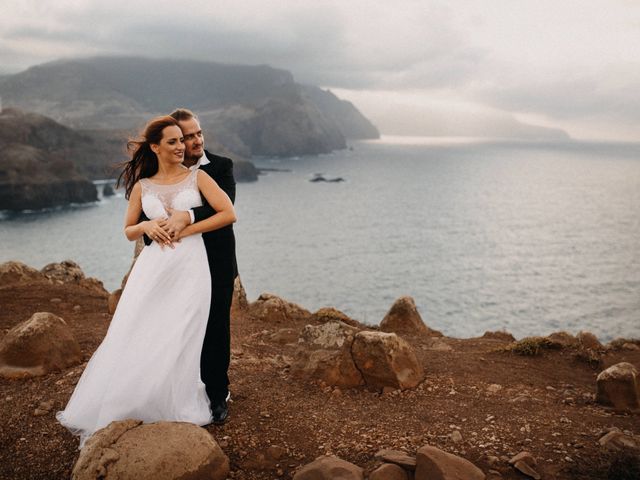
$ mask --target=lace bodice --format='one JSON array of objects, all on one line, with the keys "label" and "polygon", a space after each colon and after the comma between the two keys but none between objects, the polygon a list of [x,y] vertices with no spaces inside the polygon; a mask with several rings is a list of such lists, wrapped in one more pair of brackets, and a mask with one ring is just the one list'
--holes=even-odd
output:
[{"label": "lace bodice", "polygon": [[201,195],[197,186],[197,169],[193,169],[186,178],[179,182],[174,184],[164,185],[156,184],[146,178],[140,180],[142,191],[142,207],[145,214],[149,219],[154,219],[168,216],[166,208],[171,208],[177,210],[185,210],[202,205]]}]

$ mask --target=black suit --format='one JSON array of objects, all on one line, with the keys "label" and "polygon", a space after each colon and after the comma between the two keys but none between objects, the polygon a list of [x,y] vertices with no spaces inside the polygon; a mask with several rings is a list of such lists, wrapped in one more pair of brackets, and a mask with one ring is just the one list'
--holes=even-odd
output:
[{"label": "black suit", "polygon": [[[230,358],[230,311],[237,268],[235,252],[235,238],[232,224],[220,229],[202,234],[208,258],[212,286],[210,311],[201,356],[201,377],[206,386],[207,393],[212,403],[225,399],[228,392],[228,370]],[[233,203],[235,200],[235,180],[233,174],[233,163],[231,159],[204,152],[210,163],[198,167],[211,177],[230,198]],[[203,206],[193,208],[195,223],[213,215],[215,211],[203,197]],[[145,235],[145,242],[148,246],[152,242]]]}]

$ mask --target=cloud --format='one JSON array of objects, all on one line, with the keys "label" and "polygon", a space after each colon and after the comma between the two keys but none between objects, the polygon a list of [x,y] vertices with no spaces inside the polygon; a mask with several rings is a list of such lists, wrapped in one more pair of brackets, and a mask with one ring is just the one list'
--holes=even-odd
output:
[{"label": "cloud", "polygon": [[[627,137],[640,133],[640,107],[635,88],[640,79],[640,56],[636,50],[640,40],[640,3],[623,0],[610,0],[605,4],[595,0],[525,0],[517,2],[478,2],[474,0],[399,0],[388,2],[366,0],[274,1],[188,0],[183,2],[111,0],[58,0],[52,3],[35,0],[3,0],[0,10],[0,73],[14,72],[52,59],[103,54],[126,54],[269,65],[290,70],[298,81],[351,91],[405,92],[408,97],[447,99],[453,110],[456,102],[504,114],[510,118],[528,115],[578,134],[619,130]],[[417,118],[413,107],[407,118]]]}]

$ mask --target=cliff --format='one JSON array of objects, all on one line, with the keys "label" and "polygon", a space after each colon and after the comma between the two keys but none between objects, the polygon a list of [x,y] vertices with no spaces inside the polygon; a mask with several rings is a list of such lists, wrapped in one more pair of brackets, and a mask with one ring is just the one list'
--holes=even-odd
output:
[{"label": "cliff", "polygon": [[0,210],[12,210],[39,209],[73,203],[83,203],[97,200],[97,192],[91,181],[77,171],[73,159],[79,152],[92,146],[92,140],[48,118],[34,114],[28,114],[12,109],[5,109],[0,115]]},{"label": "cliff", "polygon": [[316,87],[303,86],[295,82],[290,72],[265,66],[231,65],[199,61],[122,57],[99,57],[79,60],[63,60],[32,67],[21,73],[0,77],[0,94],[5,104],[40,113],[73,128],[102,129],[137,129],[152,116],[170,111],[177,107],[189,107],[200,116],[205,133],[211,134],[228,148],[241,155],[296,155],[322,153],[346,147],[345,138],[369,138],[378,136],[377,131],[353,106]]},{"label": "cliff", "polygon": [[[117,177],[119,173],[118,164],[126,159],[125,144],[129,135],[126,131],[110,130],[74,130],[42,115],[24,112],[9,107],[0,112],[0,210],[20,211],[25,210],[35,210],[77,203],[93,202],[98,199],[96,189],[91,180]],[[236,157],[216,142],[208,142],[208,149],[233,158],[236,182],[257,181],[258,171],[251,162]]]}]

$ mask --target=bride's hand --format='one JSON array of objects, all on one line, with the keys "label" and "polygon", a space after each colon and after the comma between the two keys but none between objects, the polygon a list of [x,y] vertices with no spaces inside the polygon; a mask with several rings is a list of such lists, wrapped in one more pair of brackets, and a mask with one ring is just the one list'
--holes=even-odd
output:
[{"label": "bride's hand", "polygon": [[150,220],[145,222],[143,231],[149,238],[158,243],[162,246],[167,245],[173,248],[170,235],[166,230],[167,220],[163,218],[159,219]]}]

